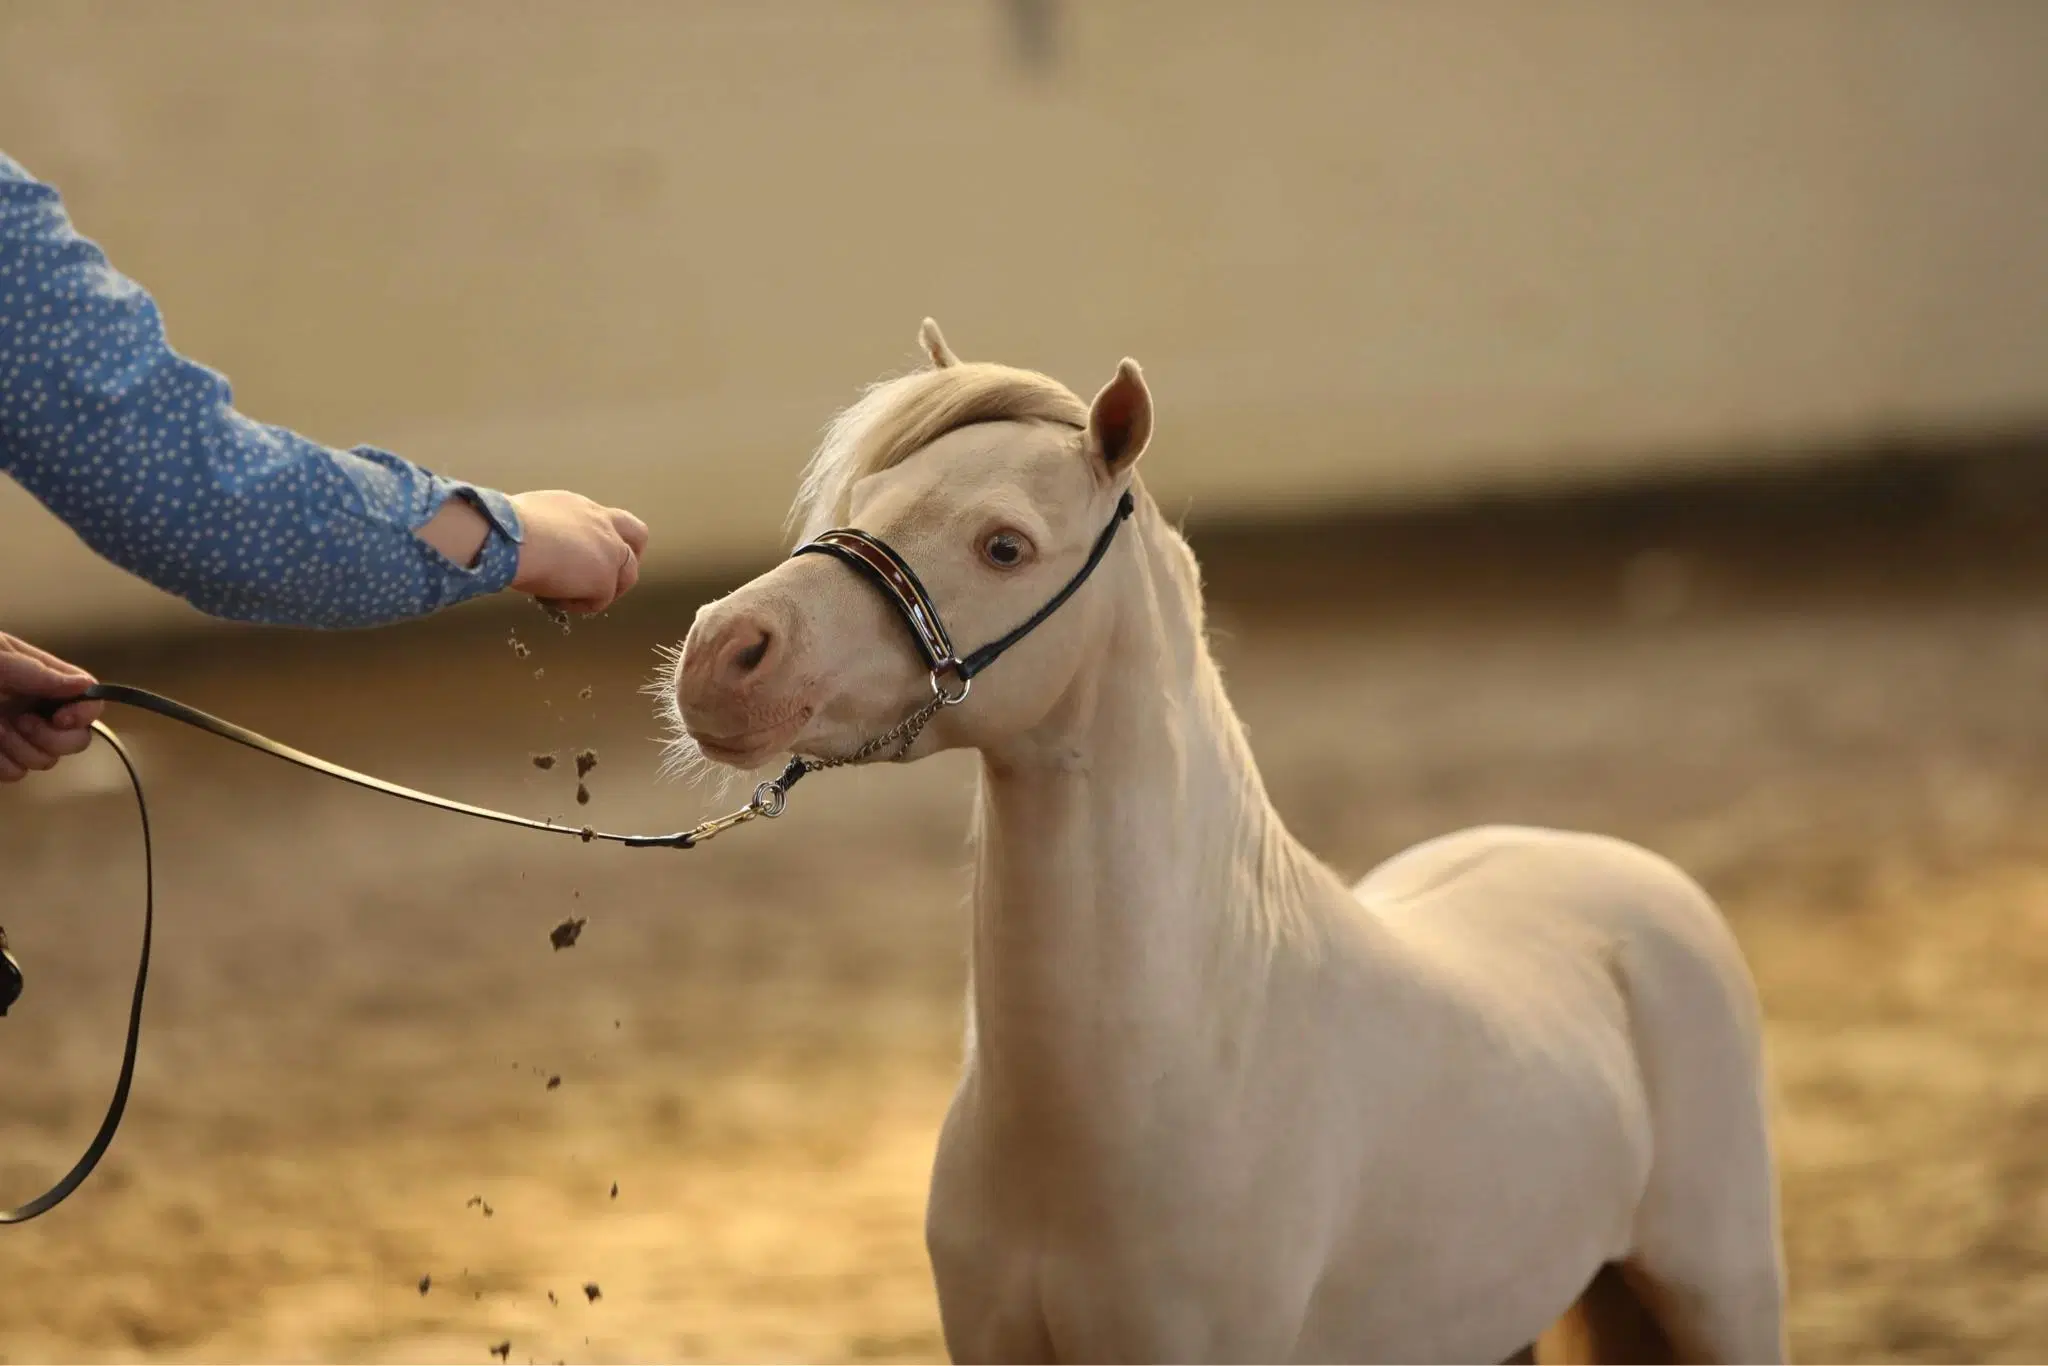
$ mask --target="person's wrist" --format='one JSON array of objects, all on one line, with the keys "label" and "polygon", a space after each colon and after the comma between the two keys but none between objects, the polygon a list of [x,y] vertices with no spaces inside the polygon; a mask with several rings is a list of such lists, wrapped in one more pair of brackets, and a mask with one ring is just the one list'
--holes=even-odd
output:
[{"label": "person's wrist", "polygon": [[417,532],[418,537],[455,565],[469,570],[477,567],[493,528],[490,519],[465,495],[458,493],[449,496],[435,513]]}]

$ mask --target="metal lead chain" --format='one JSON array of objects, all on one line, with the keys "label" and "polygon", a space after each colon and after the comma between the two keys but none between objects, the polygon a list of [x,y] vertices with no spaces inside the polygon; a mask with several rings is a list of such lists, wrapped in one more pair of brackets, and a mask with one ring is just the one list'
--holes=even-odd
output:
[{"label": "metal lead chain", "polygon": [[939,679],[953,665],[949,663],[931,674],[932,699],[889,730],[876,736],[848,754],[834,759],[796,758],[778,778],[758,784],[749,804],[728,814],[708,820],[673,840],[683,847],[694,847],[726,830],[758,818],[775,819],[787,808],[789,790],[806,774],[866,761],[894,744],[890,762],[900,762],[912,748],[926,725],[940,710],[966,700],[972,680],[961,679],[959,692],[947,692]]},{"label": "metal lead chain", "polygon": [[958,692],[948,692],[940,682],[943,675],[958,668],[957,661],[948,660],[930,673],[930,680],[933,696],[923,707],[893,727],[865,743],[848,755],[828,760],[809,758],[801,760],[803,772],[807,773],[840,767],[869,759],[894,743],[896,748],[889,762],[900,762],[914,745],[926,724],[941,710],[964,701],[971,689],[971,679],[961,678]]}]

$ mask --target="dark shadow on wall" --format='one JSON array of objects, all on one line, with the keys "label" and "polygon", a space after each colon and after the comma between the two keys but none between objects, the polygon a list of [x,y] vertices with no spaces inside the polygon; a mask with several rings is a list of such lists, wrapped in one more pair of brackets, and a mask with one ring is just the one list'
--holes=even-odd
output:
[{"label": "dark shadow on wall", "polygon": [[[1680,613],[1850,598],[1876,607],[1937,595],[2048,595],[2048,425],[2039,430],[1967,443],[1899,444],[1839,453],[1834,459],[1698,475],[1614,489],[1527,497],[1489,497],[1405,511],[1344,509],[1282,523],[1193,518],[1185,528],[1203,566],[1208,597],[1218,611],[1367,623],[1449,611],[1511,620],[1520,614],[1619,613],[1648,620]],[[332,658],[339,667],[523,631],[553,630],[530,602],[507,597],[375,632],[313,633],[236,626],[159,634],[49,638],[43,643],[107,674],[142,682],[153,662],[234,650],[259,669],[265,660]],[[683,581],[648,584],[580,633],[645,649],[681,639],[696,609],[773,564],[760,560]]]}]

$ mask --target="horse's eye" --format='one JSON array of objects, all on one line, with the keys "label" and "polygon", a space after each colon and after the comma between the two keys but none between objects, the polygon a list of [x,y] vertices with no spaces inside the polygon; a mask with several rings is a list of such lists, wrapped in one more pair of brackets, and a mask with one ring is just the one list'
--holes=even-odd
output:
[{"label": "horse's eye", "polygon": [[983,545],[983,553],[988,562],[998,568],[1012,568],[1021,563],[1025,555],[1025,543],[1022,537],[1012,532],[999,532],[990,536]]}]

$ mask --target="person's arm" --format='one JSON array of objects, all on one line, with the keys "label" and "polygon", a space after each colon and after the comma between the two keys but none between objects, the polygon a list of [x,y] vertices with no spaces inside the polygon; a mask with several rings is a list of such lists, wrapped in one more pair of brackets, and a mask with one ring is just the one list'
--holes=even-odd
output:
[{"label": "person's arm", "polygon": [[416,617],[510,586],[594,611],[632,585],[646,531],[632,516],[561,492],[508,496],[437,475],[374,447],[340,451],[237,413],[226,379],[170,349],[157,308],[145,291],[113,270],[100,249],[74,232],[57,194],[0,153],[0,466],[106,559],[218,618],[312,627],[368,626]]}]

